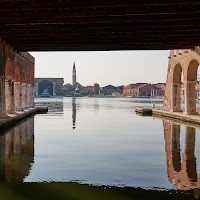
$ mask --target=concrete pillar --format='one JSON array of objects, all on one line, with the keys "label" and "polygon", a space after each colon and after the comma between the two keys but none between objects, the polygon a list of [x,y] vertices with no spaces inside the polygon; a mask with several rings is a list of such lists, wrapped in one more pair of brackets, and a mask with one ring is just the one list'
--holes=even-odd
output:
[{"label": "concrete pillar", "polygon": [[196,102],[195,91],[195,87],[196,81],[188,81],[184,83],[185,91],[185,114],[189,114],[193,115],[197,114],[196,109]]},{"label": "concrete pillar", "polygon": [[1,76],[0,79],[0,117],[4,117],[6,115],[6,111],[5,98],[5,77]]},{"label": "concrete pillar", "polygon": [[14,82],[11,80],[7,80],[6,78],[5,83],[5,91],[6,107],[6,113],[12,113],[14,110]]},{"label": "concrete pillar", "polygon": [[27,107],[27,83],[22,83],[22,109],[26,109]]},{"label": "concrete pillar", "polygon": [[16,111],[21,111],[22,109],[22,83],[20,82],[14,82],[14,94],[15,108]]},{"label": "concrete pillar", "polygon": [[27,106],[28,108],[32,107],[31,104],[32,94],[32,90],[31,92],[32,89],[31,84],[27,84]]},{"label": "concrete pillar", "polygon": [[181,108],[180,110],[180,83],[173,83],[175,84],[171,84],[171,112],[180,112]]}]

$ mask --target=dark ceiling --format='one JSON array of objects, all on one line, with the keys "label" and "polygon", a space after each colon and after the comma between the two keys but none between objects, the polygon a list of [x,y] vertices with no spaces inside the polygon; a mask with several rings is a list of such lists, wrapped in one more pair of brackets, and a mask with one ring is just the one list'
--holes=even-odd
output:
[{"label": "dark ceiling", "polygon": [[0,37],[5,40],[13,46],[19,51],[67,51],[98,50],[145,50],[190,48],[200,45],[200,5],[199,1],[174,0],[0,0]]}]

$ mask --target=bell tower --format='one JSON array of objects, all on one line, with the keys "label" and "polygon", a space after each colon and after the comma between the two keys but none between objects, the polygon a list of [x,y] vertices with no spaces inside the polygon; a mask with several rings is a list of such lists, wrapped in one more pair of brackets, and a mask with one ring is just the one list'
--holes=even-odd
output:
[{"label": "bell tower", "polygon": [[75,82],[76,84],[76,73],[75,60],[73,66],[72,79],[72,84],[73,86]]}]

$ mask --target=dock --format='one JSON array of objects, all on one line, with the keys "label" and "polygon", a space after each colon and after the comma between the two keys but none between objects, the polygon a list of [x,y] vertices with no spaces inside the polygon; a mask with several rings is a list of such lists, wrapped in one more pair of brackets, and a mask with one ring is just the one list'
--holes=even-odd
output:
[{"label": "dock", "polygon": [[190,115],[186,114],[183,112],[174,112],[164,111],[160,109],[154,108],[150,109],[152,108],[136,108],[136,113],[138,113],[144,116],[149,115],[163,117],[176,120],[190,123],[195,124],[199,124],[200,126],[200,115]]},{"label": "dock", "polygon": [[39,113],[44,113],[48,112],[48,107],[44,106],[38,106],[40,107],[30,108],[26,109],[22,111],[17,111],[10,114],[7,114],[5,117],[1,118],[0,119],[0,130],[3,130],[12,126],[18,122],[24,119],[29,116]]}]

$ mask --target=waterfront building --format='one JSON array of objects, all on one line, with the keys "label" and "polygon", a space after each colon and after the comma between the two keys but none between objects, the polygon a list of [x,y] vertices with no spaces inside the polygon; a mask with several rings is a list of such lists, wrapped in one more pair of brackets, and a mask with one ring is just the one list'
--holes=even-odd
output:
[{"label": "waterfront building", "polygon": [[35,78],[35,96],[41,96],[45,97],[50,96],[61,96],[62,94],[62,92],[64,80],[63,78]]},{"label": "waterfront building", "polygon": [[143,96],[156,97],[162,97],[164,96],[165,88],[165,84],[163,83],[152,84],[146,83],[137,83],[135,84],[131,84],[127,86],[124,86],[123,92],[125,96],[130,96],[139,97]]}]

